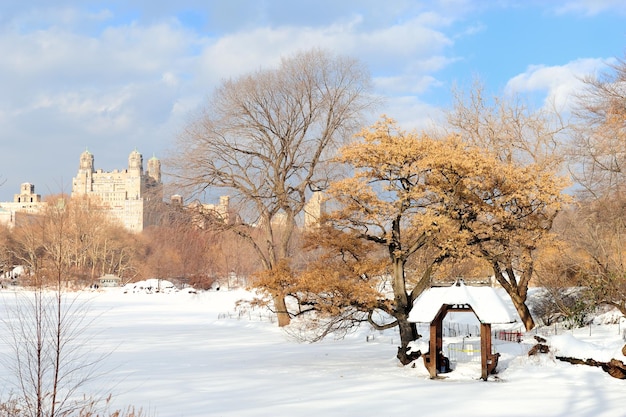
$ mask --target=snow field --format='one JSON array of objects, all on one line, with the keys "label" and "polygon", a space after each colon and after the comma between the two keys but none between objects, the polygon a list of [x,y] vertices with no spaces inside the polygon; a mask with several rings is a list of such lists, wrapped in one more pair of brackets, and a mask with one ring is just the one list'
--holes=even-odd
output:
[{"label": "snow field", "polygon": [[[113,395],[113,405],[141,407],[152,416],[167,417],[330,416],[373,416],[412,415],[445,417],[502,416],[558,416],[613,417],[626,415],[626,381],[614,379],[597,368],[573,365],[555,360],[552,354],[529,358],[525,353],[533,342],[532,335],[527,335],[523,343],[495,342],[501,355],[498,375],[486,382],[479,380],[480,370],[477,363],[457,364],[456,370],[440,380],[430,380],[420,359],[414,366],[401,367],[396,361],[397,335],[392,329],[365,342],[370,330],[364,329],[341,340],[327,340],[312,344],[297,342],[274,324],[264,321],[220,317],[226,312],[232,312],[236,301],[250,296],[246,291],[213,291],[196,293],[125,293],[119,288],[80,295],[89,298],[89,313],[94,319],[94,330],[87,347],[93,355],[110,354],[102,360],[103,375],[84,388],[94,392]],[[614,324],[596,327],[590,338],[586,328],[552,338],[556,350],[574,355],[584,352],[602,360],[608,352],[615,352],[624,345]],[[0,299],[6,303],[15,298],[0,291]],[[0,345],[0,355],[8,353],[6,345]],[[6,370],[0,370],[7,379]]]}]

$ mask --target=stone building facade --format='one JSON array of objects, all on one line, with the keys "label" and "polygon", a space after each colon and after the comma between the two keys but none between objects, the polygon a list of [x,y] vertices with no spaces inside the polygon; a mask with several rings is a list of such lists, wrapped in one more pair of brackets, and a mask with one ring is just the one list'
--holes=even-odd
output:
[{"label": "stone building facade", "polygon": [[140,232],[147,226],[155,223],[156,212],[163,199],[163,193],[161,177],[161,161],[154,156],[147,162],[147,171],[144,172],[143,157],[137,150],[132,151],[128,158],[128,168],[121,170],[115,170],[108,172],[94,168],[94,155],[87,150],[81,154],[78,173],[73,179],[71,198],[88,197],[92,203],[99,204],[101,208],[117,220],[128,230],[134,232]]},{"label": "stone building facade", "polygon": [[5,224],[12,228],[15,226],[17,213],[28,214],[38,214],[43,210],[46,205],[41,199],[41,195],[35,193],[35,186],[30,183],[22,183],[20,187],[20,194],[14,194],[13,202],[0,202],[0,223]]},{"label": "stone building facade", "polygon": [[219,203],[215,204],[203,203],[198,200],[195,200],[184,206],[183,196],[177,194],[170,197],[170,203],[173,207],[177,207],[181,208],[191,215],[191,220],[195,226],[201,229],[206,228],[208,223],[215,222],[226,224],[230,224],[235,220],[232,216],[230,205],[230,196],[220,196]]},{"label": "stone building facade", "polygon": [[[159,224],[163,214],[163,186],[161,176],[161,161],[154,156],[147,161],[147,170],[144,171],[143,157],[136,149],[128,155],[128,165],[126,169],[109,171],[95,168],[93,154],[87,150],[80,155],[78,171],[72,182],[71,199],[88,198],[91,209],[95,207],[107,213],[129,231],[139,233],[147,226]],[[7,224],[11,227],[15,225],[16,213],[39,214],[47,204],[41,200],[41,195],[35,193],[35,186],[29,183],[22,183],[19,194],[14,194],[14,202],[0,202],[0,223]],[[217,221],[227,224],[238,221],[238,217],[230,206],[230,196],[220,196],[218,204],[209,204],[194,201],[183,207],[198,214],[192,219],[199,227],[204,228],[208,220]],[[321,192],[314,192],[304,207],[304,228],[308,229],[319,225],[320,218],[325,210],[324,198]],[[184,206],[183,198],[179,195],[172,195],[170,201],[171,206]],[[279,225],[286,220],[279,215],[273,220]]]},{"label": "stone building facade", "polygon": [[304,228],[309,229],[314,228],[319,226],[322,215],[326,212],[326,208],[323,194],[319,191],[314,191],[310,198],[306,203],[304,209]]}]

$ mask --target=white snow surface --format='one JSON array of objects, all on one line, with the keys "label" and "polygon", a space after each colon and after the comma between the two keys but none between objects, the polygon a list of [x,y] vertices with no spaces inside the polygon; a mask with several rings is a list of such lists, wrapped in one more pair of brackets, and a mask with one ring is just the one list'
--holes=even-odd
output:
[{"label": "white snow surface", "polygon": [[[149,415],[162,417],[339,416],[380,416],[411,415],[444,417],[513,416],[613,417],[626,415],[626,381],[613,378],[597,367],[574,365],[556,360],[554,354],[602,360],[612,357],[625,360],[620,350],[624,344],[617,324],[604,324],[582,329],[546,338],[556,352],[529,357],[526,352],[534,344],[533,333],[525,335],[523,343],[494,341],[496,350],[501,353],[497,376],[480,381],[480,363],[457,364],[454,371],[436,380],[430,380],[420,358],[413,366],[400,366],[395,357],[398,344],[397,330],[376,332],[364,327],[340,340],[329,339],[315,344],[299,342],[255,311],[241,316],[235,312],[235,301],[252,297],[247,291],[167,292],[128,291],[126,287],[79,293],[87,302],[96,330],[85,347],[94,354],[110,354],[102,360],[103,376],[83,388],[90,393],[113,394],[113,405],[142,407]],[[0,366],[1,395],[7,395],[11,385],[11,374]],[[15,302],[13,291],[1,290],[0,306]],[[9,345],[0,342],[0,355],[10,354]]]}]

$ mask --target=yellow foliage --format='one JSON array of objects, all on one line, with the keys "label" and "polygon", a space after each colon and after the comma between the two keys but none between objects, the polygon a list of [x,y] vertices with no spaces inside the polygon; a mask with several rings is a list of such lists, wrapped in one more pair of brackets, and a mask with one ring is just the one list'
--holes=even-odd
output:
[{"label": "yellow foliage", "polygon": [[378,289],[380,278],[388,263],[384,258],[376,257],[371,245],[352,235],[333,229],[321,227],[305,238],[303,249],[311,259],[302,270],[294,271],[287,261],[283,260],[271,270],[257,272],[255,286],[271,296],[290,297],[299,304],[301,310],[313,310],[322,315],[337,316],[344,308],[351,307],[363,312],[370,311],[380,306],[384,296]]},{"label": "yellow foliage", "polygon": [[[327,194],[336,210],[327,215],[327,227],[320,228],[304,247],[313,259],[304,270],[295,272],[283,264],[259,275],[260,283],[275,294],[291,295],[303,305],[336,316],[347,306],[366,312],[379,307],[403,320],[403,313],[425,285],[436,267],[438,276],[458,274],[484,275],[487,267],[503,261],[503,269],[512,270],[515,264],[532,272],[523,263],[532,261],[528,255],[545,240],[555,215],[566,201],[561,191],[565,183],[553,173],[532,164],[524,166],[507,161],[490,152],[467,143],[458,134],[440,138],[401,130],[392,119],[386,117],[357,134],[357,141],[341,149],[336,161],[352,166],[354,175],[331,184]],[[383,274],[389,275],[394,299],[389,301],[379,288]],[[412,270],[408,280],[404,268],[411,256],[420,252],[420,263],[414,263],[421,271]]]},{"label": "yellow foliage", "polygon": [[356,171],[354,177],[333,183],[330,193],[341,205],[332,218],[338,223],[349,223],[360,230],[389,232],[389,222],[401,215],[411,226],[403,230],[409,242],[411,237],[426,233],[439,245],[442,251],[462,255],[478,242],[524,241],[536,244],[566,200],[561,191],[566,185],[565,180],[535,165],[523,166],[505,162],[486,150],[464,143],[460,136],[454,135],[441,139],[400,130],[394,121],[388,118],[384,118],[373,126],[360,132],[357,136],[361,141],[342,149],[338,160],[354,167]]}]

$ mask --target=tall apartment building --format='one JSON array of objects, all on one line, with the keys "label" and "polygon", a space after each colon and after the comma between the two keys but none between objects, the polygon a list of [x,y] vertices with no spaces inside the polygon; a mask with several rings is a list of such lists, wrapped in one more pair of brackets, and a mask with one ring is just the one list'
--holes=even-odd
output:
[{"label": "tall apartment building", "polygon": [[147,226],[155,222],[154,216],[155,210],[162,201],[163,195],[161,176],[161,161],[154,156],[147,162],[147,173],[143,168],[143,157],[136,149],[129,154],[127,169],[106,172],[100,169],[96,170],[94,166],[94,155],[87,150],[81,154],[78,174],[73,178],[71,198],[87,196],[100,205],[101,209],[116,219],[128,230],[134,232],[140,232]]}]

